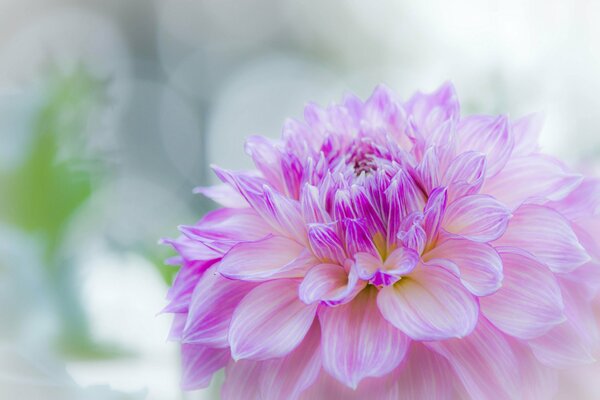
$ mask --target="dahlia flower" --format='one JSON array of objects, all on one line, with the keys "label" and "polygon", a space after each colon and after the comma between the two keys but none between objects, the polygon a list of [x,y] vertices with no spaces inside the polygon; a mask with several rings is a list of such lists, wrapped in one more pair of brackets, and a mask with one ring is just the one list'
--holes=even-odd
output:
[{"label": "dahlia flower", "polygon": [[179,253],[172,261],[182,266],[169,292],[166,312],[175,314],[170,338],[182,342],[183,389],[206,388],[216,370],[226,369],[221,394],[223,399],[544,399],[552,397],[558,369],[593,361],[599,337],[591,308],[600,280],[599,214],[600,182],[570,171],[558,160],[540,152],[537,143],[541,119],[534,115],[511,121],[505,116],[462,116],[453,87],[447,83],[431,94],[417,93],[405,103],[381,86],[364,102],[352,95],[326,109],[310,103],[304,110],[304,121],[288,120],[278,142],[254,135],[245,146],[257,169],[240,173],[212,167],[223,185],[196,189],[223,206],[193,225],[180,227],[182,237],[164,240]]}]

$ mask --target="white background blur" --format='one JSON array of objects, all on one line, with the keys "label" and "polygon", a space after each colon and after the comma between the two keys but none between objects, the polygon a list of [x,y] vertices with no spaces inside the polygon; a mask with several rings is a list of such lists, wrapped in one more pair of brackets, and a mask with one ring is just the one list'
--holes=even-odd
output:
[{"label": "white background blur", "polygon": [[[190,192],[195,186],[216,181],[207,168],[211,162],[230,168],[251,167],[243,151],[243,138],[254,133],[277,138],[285,116],[301,117],[304,104],[311,99],[325,105],[338,100],[349,90],[365,98],[376,84],[385,83],[406,99],[414,90],[432,90],[448,79],[456,85],[464,113],[506,113],[515,118],[537,110],[545,113],[546,123],[541,139],[544,149],[589,172],[598,170],[600,147],[600,2],[589,0],[418,1],[166,0],[0,0],[0,183],[13,182],[0,190],[21,192],[26,201],[0,202],[0,398],[47,399],[213,399],[216,389],[186,395],[179,390],[178,346],[166,341],[171,317],[159,315],[172,271],[160,261],[171,253],[155,244],[160,237],[176,235],[176,225],[195,222],[211,205]],[[56,146],[47,165],[35,144],[42,135],[53,135]],[[57,172],[56,184],[44,184],[48,164],[68,167]],[[589,382],[588,392],[570,393],[575,398],[600,395],[600,383]],[[69,193],[78,193],[77,181],[87,188],[77,202],[64,200]]]}]

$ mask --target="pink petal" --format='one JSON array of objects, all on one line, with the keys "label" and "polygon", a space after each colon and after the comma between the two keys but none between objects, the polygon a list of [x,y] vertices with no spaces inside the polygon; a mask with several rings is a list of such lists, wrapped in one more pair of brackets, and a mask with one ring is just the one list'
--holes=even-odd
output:
[{"label": "pink petal", "polygon": [[250,209],[232,209],[222,208],[209,213],[197,224],[193,226],[183,226],[179,229],[189,238],[203,242],[211,242],[215,241],[219,243],[228,242],[251,241],[261,239],[271,233],[271,229],[257,213]]},{"label": "pink petal", "polygon": [[486,158],[486,173],[488,177],[496,175],[506,164],[512,152],[514,145],[514,140],[508,119],[504,116],[493,117],[489,116],[468,116],[460,121],[458,128],[459,135],[461,142],[461,148],[464,150],[473,150],[485,154]]},{"label": "pink petal", "polygon": [[558,201],[549,202],[544,205],[557,210],[569,220],[573,220],[581,218],[585,219],[592,215],[597,214],[597,211],[600,211],[600,180],[596,179],[585,179],[577,188],[564,198]]},{"label": "pink petal", "polygon": [[229,349],[215,349],[201,345],[187,344],[182,344],[182,379],[181,386],[183,390],[194,390],[208,387],[214,373],[224,367],[225,367],[230,358]]},{"label": "pink petal", "polygon": [[297,298],[299,282],[292,280],[280,279],[261,284],[246,295],[234,312],[229,329],[229,341],[233,359],[238,360],[247,358],[261,360],[284,356],[294,349],[302,340],[312,324],[318,304],[306,305]]},{"label": "pink petal", "polygon": [[505,233],[494,245],[501,246],[509,246],[521,248],[531,253],[540,261],[544,263],[554,272],[569,272],[589,261],[590,257],[581,245],[567,220],[557,212],[549,208],[536,205],[523,205],[516,210]]},{"label": "pink petal", "polygon": [[542,114],[531,114],[517,120],[512,123],[512,130],[515,141],[515,146],[512,153],[513,157],[531,154],[539,150],[538,138],[542,128],[544,118]]},{"label": "pink petal", "polygon": [[430,342],[426,343],[427,346],[446,358],[463,385],[470,398],[481,400],[487,399],[491,400],[502,399],[519,399],[521,390],[520,386],[521,382],[518,361],[509,344],[500,332],[484,319],[480,319],[476,329],[468,336],[464,338]]},{"label": "pink petal", "polygon": [[346,256],[343,244],[335,230],[331,225],[321,224],[310,224],[308,232],[308,239],[311,248],[316,257],[323,261],[330,262],[335,262],[341,264],[345,261]]},{"label": "pink petal", "polygon": [[450,201],[467,195],[476,194],[479,190],[484,182],[486,167],[486,159],[484,154],[474,151],[467,151],[457,156],[450,164],[445,174],[443,181],[444,185],[448,187],[448,196]]},{"label": "pink petal", "polygon": [[301,192],[300,203],[303,217],[306,222],[311,224],[316,223],[324,224],[331,222],[331,218],[321,202],[319,196],[319,192],[316,186],[305,184]]},{"label": "pink petal", "polygon": [[400,367],[396,377],[395,376],[396,395],[393,399],[416,400],[426,399],[436,400],[453,399],[453,381],[455,378],[447,361],[441,356],[419,343],[412,343],[410,349],[403,366]]},{"label": "pink petal", "polygon": [[528,199],[559,200],[565,197],[581,183],[582,176],[566,172],[564,168],[557,160],[545,155],[536,154],[531,156],[513,158],[509,160],[504,168],[498,175],[486,180],[480,192],[491,195],[512,209],[517,207]]},{"label": "pink petal", "polygon": [[306,400],[322,399],[333,400],[362,400],[366,399],[389,400],[448,400],[453,399],[453,373],[447,361],[441,356],[418,343],[412,343],[409,351],[403,362],[395,370],[380,378],[364,378],[357,388],[353,390],[342,384],[324,371],[319,376],[315,384],[303,393],[301,399]]},{"label": "pink petal", "polygon": [[415,340],[441,340],[454,337],[463,337],[469,334],[476,325],[478,316],[478,305],[473,297],[453,274],[441,268],[435,267],[418,267],[407,277],[403,278],[395,284],[381,289],[377,299],[377,304],[383,315],[389,322]]},{"label": "pink petal", "polygon": [[485,296],[493,293],[500,288],[503,279],[501,259],[495,250],[488,244],[475,242],[464,239],[448,239],[438,245],[427,253],[423,255],[423,261],[428,265],[437,265],[457,274],[465,287],[472,293],[477,296]]},{"label": "pink petal", "polygon": [[502,204],[490,196],[484,195],[471,195],[459,199],[452,203],[447,209],[442,223],[442,227],[445,231],[462,237],[471,240],[479,242],[487,242],[492,241],[500,237],[506,229],[510,216],[510,211]]},{"label": "pink petal", "polygon": [[273,190],[268,185],[263,187],[264,193],[264,211],[267,219],[275,229],[283,235],[291,238],[302,244],[307,244],[307,237],[306,226],[302,217],[299,202],[289,198]]},{"label": "pink petal", "polygon": [[299,296],[302,301],[307,304],[311,304],[317,301],[333,299],[348,283],[348,274],[342,266],[335,264],[319,264],[310,269],[304,278],[299,288]]},{"label": "pink petal", "polygon": [[211,267],[203,276],[198,283],[192,296],[191,303],[182,342],[208,345],[212,347],[228,348],[228,329],[234,310],[245,295],[257,285],[242,281],[226,279],[217,272],[215,267]]},{"label": "pink petal", "polygon": [[280,167],[281,163],[281,154],[276,148],[272,141],[262,136],[254,135],[247,138],[245,145],[246,153],[251,156],[256,167],[271,184],[275,185],[278,190],[283,191],[284,185],[282,177],[282,172]]},{"label": "pink petal", "polygon": [[407,101],[404,107],[409,115],[413,118],[421,136],[427,138],[444,122],[450,120],[456,120],[460,117],[459,101],[452,83],[445,83],[434,92],[425,94],[420,92],[415,93],[411,99]]},{"label": "pink petal", "polygon": [[258,281],[267,279],[275,275],[280,276],[302,276],[303,272],[299,272],[294,268],[298,266],[295,262],[301,256],[305,248],[293,240],[278,236],[270,236],[263,239],[252,242],[243,242],[236,245],[224,256],[219,265],[219,272],[226,277],[233,279],[239,279],[253,281]]},{"label": "pink petal", "polygon": [[242,360],[230,363],[226,370],[226,379],[221,391],[221,395],[224,400],[255,399],[294,400],[308,387],[314,382],[321,368],[320,335],[320,326],[315,322],[300,345],[287,356],[264,361]]},{"label": "pink petal", "polygon": [[437,188],[431,192],[427,203],[424,209],[423,227],[427,235],[428,240],[432,240],[436,238],[440,226],[444,218],[444,215],[446,211],[447,191],[445,188]]},{"label": "pink petal", "polygon": [[565,319],[563,311],[564,307],[560,289],[553,274],[542,264],[526,253],[516,249],[506,248],[499,249],[504,269],[504,280],[501,288],[496,293],[480,299],[481,312],[500,330],[512,336],[522,339],[529,339],[540,336]]},{"label": "pink petal", "polygon": [[197,194],[201,194],[224,207],[231,208],[245,208],[249,206],[246,200],[235,190],[231,186],[224,184],[211,186],[199,187],[194,188],[193,193]]},{"label": "pink petal", "polygon": [[596,319],[585,290],[581,290],[580,284],[563,278],[558,278],[565,306],[566,321],[554,328],[544,335],[529,341],[530,346],[538,360],[545,364],[555,368],[566,368],[593,362],[598,349],[598,341],[600,337],[598,330],[598,323]]},{"label": "pink petal", "polygon": [[408,347],[409,339],[383,319],[376,305],[376,289],[371,287],[364,289],[352,302],[336,307],[326,307],[321,309],[319,316],[322,328],[323,362],[324,368],[341,382],[351,388],[356,388],[362,379],[368,377],[380,377],[394,369],[402,360]]}]

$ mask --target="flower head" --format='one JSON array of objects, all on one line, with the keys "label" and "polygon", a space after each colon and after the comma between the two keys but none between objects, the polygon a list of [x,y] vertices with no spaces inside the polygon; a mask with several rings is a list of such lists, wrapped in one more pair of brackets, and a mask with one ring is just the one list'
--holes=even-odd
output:
[{"label": "flower head", "polygon": [[287,121],[279,142],[257,136],[248,138],[246,149],[256,165],[256,172],[235,172],[213,167],[224,185],[197,189],[224,207],[211,212],[193,226],[181,226],[182,237],[167,241],[179,252],[180,271],[169,294],[167,311],[175,314],[172,337],[182,342],[185,389],[208,386],[213,372],[225,367],[223,398],[314,399],[357,399],[548,398],[553,387],[553,369],[591,361],[598,340],[589,304],[595,296],[600,275],[600,248],[597,242],[600,183],[569,171],[558,160],[540,153],[536,143],[541,121],[533,115],[512,122],[505,116],[461,116],[453,86],[446,84],[432,94],[417,93],[405,103],[381,86],[364,102],[352,96],[329,108],[307,105],[303,121]]}]

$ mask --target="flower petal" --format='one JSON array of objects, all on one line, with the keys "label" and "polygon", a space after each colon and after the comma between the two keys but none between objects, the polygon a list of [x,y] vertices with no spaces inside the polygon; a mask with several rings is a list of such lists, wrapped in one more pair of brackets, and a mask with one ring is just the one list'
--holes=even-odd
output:
[{"label": "flower petal", "polygon": [[469,334],[476,325],[478,316],[478,305],[472,295],[467,291],[453,274],[441,268],[435,267],[418,267],[408,276],[403,278],[395,284],[381,289],[377,298],[377,304],[383,315],[389,322],[415,340],[441,340],[454,337],[463,337]]},{"label": "flower petal", "polygon": [[485,195],[473,195],[460,198],[451,204],[446,210],[442,224],[442,228],[447,232],[458,235],[467,239],[479,242],[487,242],[492,241],[500,237],[506,229],[510,216],[510,211],[503,205],[492,197]]},{"label": "flower petal", "polygon": [[512,123],[512,128],[515,144],[512,154],[512,157],[527,155],[535,152],[539,149],[538,138],[542,128],[544,118],[542,114],[536,114],[538,113],[525,116],[517,120]]},{"label": "flower petal", "polygon": [[458,376],[470,398],[481,400],[487,399],[491,400],[502,399],[520,399],[521,384],[518,361],[508,342],[501,333],[482,317],[473,333],[464,338],[430,342],[426,343],[428,347],[445,357]]},{"label": "flower petal", "polygon": [[563,311],[564,307],[559,286],[551,271],[545,266],[526,253],[517,249],[505,248],[498,248],[504,268],[504,280],[502,286],[496,293],[480,299],[481,312],[500,330],[512,336],[522,339],[530,339],[544,334],[565,319]]},{"label": "flower petal", "polygon": [[348,284],[348,274],[342,266],[335,264],[319,264],[310,269],[304,278],[299,288],[299,297],[305,304],[311,304],[317,301],[333,299],[337,293]]},{"label": "flower petal", "polygon": [[467,151],[457,156],[450,164],[446,172],[443,180],[443,184],[448,187],[448,196],[450,201],[467,195],[476,194],[479,190],[484,182],[486,167],[486,159],[484,154],[476,151]]},{"label": "flower petal", "polygon": [[245,295],[256,286],[255,284],[237,280],[226,279],[217,272],[215,267],[211,267],[203,276],[198,283],[192,296],[189,312],[183,335],[183,342],[208,345],[212,347],[228,348],[228,329],[234,310]]},{"label": "flower petal", "polygon": [[355,298],[349,303],[335,307],[328,307],[321,309],[319,316],[322,328],[323,367],[341,382],[351,388],[356,388],[362,379],[368,377],[380,377],[394,369],[402,360],[408,347],[409,341],[407,337],[384,320],[377,308],[376,299],[377,290],[373,287],[367,287]]},{"label": "flower petal", "polygon": [[422,256],[423,261],[428,265],[437,265],[445,268],[452,272],[457,273],[464,286],[472,293],[477,296],[486,296],[494,292],[499,289],[502,283],[503,276],[502,271],[502,262],[496,251],[489,245],[485,243],[479,243],[464,239],[449,239],[444,241]]},{"label": "flower petal", "polygon": [[474,150],[486,155],[486,173],[488,177],[494,176],[505,166],[512,152],[514,145],[514,139],[509,122],[507,117],[503,116],[494,117],[490,116],[469,116],[461,120],[457,128],[461,143],[460,145],[463,150]]},{"label": "flower petal", "polygon": [[229,329],[229,341],[233,359],[237,360],[247,358],[259,360],[285,356],[301,342],[312,323],[318,304],[306,305],[297,298],[299,282],[294,280],[280,279],[261,284],[246,295],[234,312]]},{"label": "flower petal", "polygon": [[300,345],[287,356],[264,361],[242,360],[230,363],[226,370],[226,378],[220,394],[224,400],[255,399],[291,400],[297,399],[301,392],[313,383],[321,370],[320,333],[319,324],[315,321]]},{"label": "flower petal", "polygon": [[216,349],[202,345],[188,344],[182,344],[182,379],[181,386],[183,390],[194,390],[208,387],[214,373],[224,367],[230,359],[229,349]]},{"label": "flower petal", "polygon": [[302,254],[305,249],[295,241],[279,236],[268,236],[267,238],[252,242],[243,242],[236,245],[224,256],[219,265],[219,272],[224,276],[233,279],[237,279],[253,281],[258,281],[267,279],[275,275],[280,276],[287,274],[286,276],[302,276],[304,273],[297,273],[293,267],[298,266],[295,262]]},{"label": "flower petal", "polygon": [[549,156],[538,154],[523,157],[511,158],[501,172],[495,176],[486,180],[480,192],[491,195],[512,209],[516,208],[528,199],[559,200],[565,197],[581,183],[582,179],[580,175],[566,172],[561,163]]},{"label": "flower petal", "polygon": [[231,208],[245,208],[249,206],[246,200],[235,190],[231,186],[224,184],[218,184],[220,185],[208,186],[203,186],[194,188],[193,193],[196,194],[201,194],[224,207]]},{"label": "flower petal", "polygon": [[505,233],[494,245],[499,246],[509,246],[523,249],[531,253],[540,261],[544,263],[554,272],[569,272],[589,261],[590,257],[578,240],[567,220],[557,212],[547,207],[535,205],[523,205],[516,210]]}]

